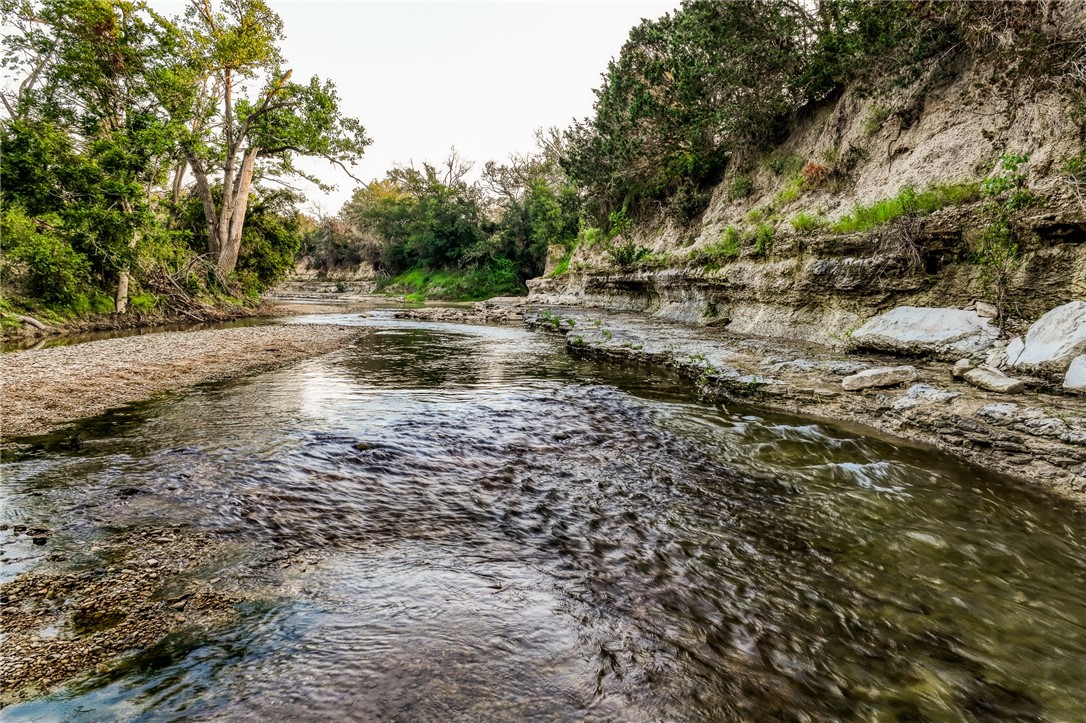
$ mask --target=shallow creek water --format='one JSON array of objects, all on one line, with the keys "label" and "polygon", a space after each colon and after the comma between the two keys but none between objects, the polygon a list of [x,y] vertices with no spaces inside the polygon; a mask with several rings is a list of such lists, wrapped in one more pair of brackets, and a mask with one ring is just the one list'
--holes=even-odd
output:
[{"label": "shallow creek water", "polygon": [[62,692],[0,710],[4,720],[221,719],[308,720],[1081,720],[1086,719],[1086,518],[1056,500],[939,455],[809,420],[699,403],[677,381],[644,370],[601,366],[567,357],[560,340],[515,329],[400,322],[378,311],[370,317],[327,317],[372,328],[350,349],[249,379],[199,387],[85,422],[83,449],[68,452],[46,443],[5,457],[0,496],[3,523],[48,524],[54,533],[45,549],[4,537],[3,580],[45,563],[46,553],[77,549],[130,526],[175,522],[234,541],[241,552],[231,564],[258,571],[265,560],[300,556],[276,594],[245,603],[227,628],[174,640],[122,674],[90,676]]}]

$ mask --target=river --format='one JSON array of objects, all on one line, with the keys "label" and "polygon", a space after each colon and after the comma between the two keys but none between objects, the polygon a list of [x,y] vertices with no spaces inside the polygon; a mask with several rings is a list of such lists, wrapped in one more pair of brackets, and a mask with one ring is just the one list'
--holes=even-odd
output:
[{"label": "river", "polygon": [[332,316],[325,320],[369,327],[351,348],[260,376],[186,390],[81,424],[82,447],[70,450],[47,440],[4,456],[0,514],[5,524],[48,525],[53,533],[44,547],[2,531],[4,580],[137,526],[175,525],[230,541],[238,552],[220,565],[258,590],[271,560],[277,561],[277,586],[245,601],[230,625],[181,635],[109,673],[92,673],[61,692],[6,707],[3,720],[593,720],[1053,720],[1086,720],[1086,517],[1050,497],[923,448],[904,446],[839,425],[700,402],[666,374],[574,360],[558,339],[517,329],[397,321],[386,311],[366,317]]}]

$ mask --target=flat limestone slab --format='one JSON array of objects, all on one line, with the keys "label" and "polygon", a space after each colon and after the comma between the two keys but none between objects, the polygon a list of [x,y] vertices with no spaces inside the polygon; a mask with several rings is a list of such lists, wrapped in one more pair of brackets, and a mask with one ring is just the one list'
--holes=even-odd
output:
[{"label": "flat limestone slab", "polygon": [[955,358],[982,353],[998,338],[999,330],[988,318],[983,318],[973,311],[946,308],[901,306],[869,320],[851,335],[851,343],[858,348],[915,356],[951,356]]},{"label": "flat limestone slab", "polygon": [[909,366],[900,366],[896,367],[882,367],[865,370],[844,378],[841,386],[847,391],[855,391],[867,388],[895,386],[909,382],[917,378],[918,373],[915,367]]}]

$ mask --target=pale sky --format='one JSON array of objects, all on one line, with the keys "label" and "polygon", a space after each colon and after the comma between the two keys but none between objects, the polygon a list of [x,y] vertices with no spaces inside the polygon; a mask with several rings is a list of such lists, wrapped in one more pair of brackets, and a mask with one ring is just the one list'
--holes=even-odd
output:
[{"label": "pale sky", "polygon": [[[344,113],[360,119],[373,143],[353,173],[364,181],[381,177],[395,163],[444,160],[453,145],[479,169],[486,160],[504,160],[510,153],[532,150],[534,129],[556,125],[563,128],[591,113],[596,88],[609,59],[617,55],[631,28],[643,18],[656,18],[678,7],[678,0],[655,0],[576,2],[398,2],[270,0],[269,4],[282,16],[287,38],[282,51],[298,83],[315,74],[335,81]],[[335,214],[357,184],[326,162],[304,164],[304,168],[339,187],[327,197],[311,186],[305,189],[311,205]],[[152,6],[169,15],[183,13],[185,1],[152,0]]]}]

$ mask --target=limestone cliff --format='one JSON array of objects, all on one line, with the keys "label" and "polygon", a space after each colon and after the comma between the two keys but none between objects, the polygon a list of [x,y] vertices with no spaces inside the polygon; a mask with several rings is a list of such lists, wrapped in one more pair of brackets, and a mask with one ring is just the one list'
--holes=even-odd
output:
[{"label": "limestone cliff", "polygon": [[[642,224],[611,243],[643,248],[639,262],[619,266],[605,244],[575,248],[565,273],[529,281],[532,302],[575,303],[655,314],[667,318],[714,325],[742,334],[800,339],[832,346],[846,346],[849,333],[875,314],[899,305],[963,307],[980,298],[998,302],[1012,332],[1051,308],[1086,295],[1086,184],[1065,171],[1070,159],[1083,158],[1085,130],[1064,84],[1008,77],[998,63],[963,58],[951,65],[931,64],[909,88],[870,97],[856,87],[807,112],[784,143],[757,163],[729,168],[701,216],[682,226],[665,220]],[[999,266],[977,256],[999,200],[985,179],[1002,179],[1010,157],[1032,201],[1006,215],[1015,230],[1011,257]],[[841,220],[881,201],[931,189],[948,189],[939,209],[917,208],[863,231],[849,232]],[[1063,36],[1086,38],[1086,6],[1071,8],[1063,20]]]}]

